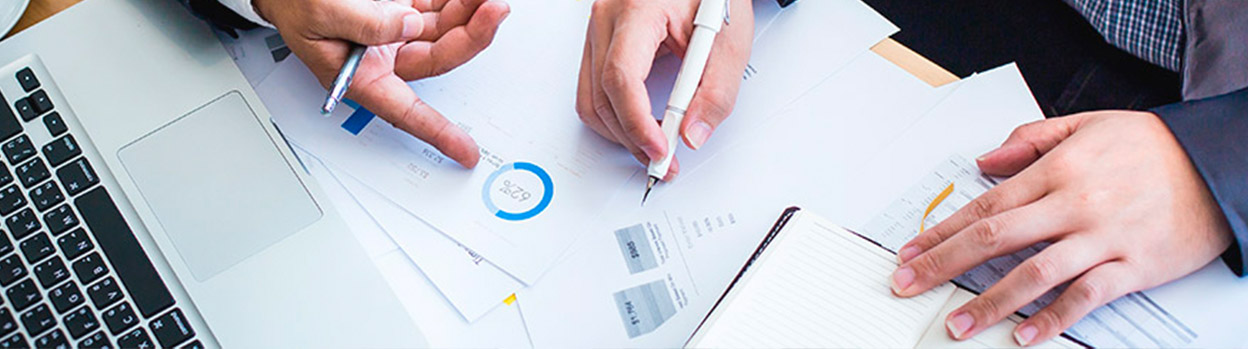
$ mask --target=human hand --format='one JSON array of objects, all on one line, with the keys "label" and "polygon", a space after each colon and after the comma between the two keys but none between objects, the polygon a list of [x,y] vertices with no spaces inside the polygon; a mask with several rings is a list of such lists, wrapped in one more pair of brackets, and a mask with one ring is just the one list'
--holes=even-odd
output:
[{"label": "human hand", "polygon": [[[645,165],[675,149],[667,149],[667,141],[651,111],[649,98],[644,83],[661,49],[683,55],[693,32],[693,22],[700,0],[599,0],[594,3],[585,43],[579,78],[576,108],[581,120],[600,135],[623,146]],[[731,113],[748,59],[753,37],[753,21],[752,6],[749,0],[730,0],[731,21],[723,26],[715,41],[700,85],[688,109],[680,129],[682,137],[690,148],[697,149],[705,143],[713,131]],[[669,179],[679,171],[679,163],[674,160],[668,174]]]},{"label": "human hand", "polygon": [[477,164],[480,155],[476,144],[469,135],[421,100],[405,82],[439,75],[465,63],[488,46],[501,22],[509,12],[509,6],[500,0],[253,0],[253,5],[262,16],[277,27],[287,45],[311,70],[324,86],[328,87],[347,58],[351,42],[370,46],[352,81],[346,96],[406,132],[431,144],[444,154],[470,169]]},{"label": "human hand", "polygon": [[1028,259],[979,296],[953,312],[944,320],[952,338],[963,340],[996,323],[1061,283],[1074,280],[1055,301],[1015,327],[1014,336],[1020,345],[1040,343],[1060,334],[1094,309],[1125,294],[1152,287],[1182,277],[1207,264],[1227,248],[1233,239],[1227,221],[1183,149],[1161,120],[1150,112],[1108,111],[1081,114],[1035,122],[1017,128],[1001,147],[981,157],[977,163],[986,174],[1012,177],[976,199],[939,224],[922,233],[898,250],[901,264],[892,277],[893,293],[903,297],[915,296],[997,256],[1008,254],[1042,241],[1052,244]]}]

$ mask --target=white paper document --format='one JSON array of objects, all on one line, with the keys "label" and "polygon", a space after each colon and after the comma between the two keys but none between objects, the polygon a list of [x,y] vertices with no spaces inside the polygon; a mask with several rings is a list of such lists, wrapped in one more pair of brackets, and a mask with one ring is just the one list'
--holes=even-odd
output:
[{"label": "white paper document", "polygon": [[520,312],[518,302],[511,306],[500,307],[470,323],[441,295],[439,290],[388,236],[386,231],[376,224],[348,191],[338,183],[327,167],[315,156],[296,146],[294,150],[304,167],[315,179],[344,220],[350,223],[351,231],[356,237],[424,335],[430,347],[479,347],[502,348],[530,348],[531,344]]},{"label": "white paper document", "polygon": [[473,251],[456,243],[365,185],[346,175],[340,175],[340,170],[330,170],[360,205],[416,265],[468,322],[473,322],[493,309],[504,305],[504,300],[523,287],[521,283],[500,270]]}]

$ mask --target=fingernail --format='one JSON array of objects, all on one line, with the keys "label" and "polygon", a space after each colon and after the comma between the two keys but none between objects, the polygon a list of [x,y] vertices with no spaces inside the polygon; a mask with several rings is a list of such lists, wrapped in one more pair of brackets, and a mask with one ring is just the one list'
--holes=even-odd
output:
[{"label": "fingernail", "polygon": [[997,153],[1001,150],[1001,148],[997,148],[993,150],[978,157],[976,160],[981,162],[986,160],[991,157]]},{"label": "fingernail", "polygon": [[955,339],[963,340],[963,335],[968,332],[974,323],[973,317],[967,313],[964,312],[954,316],[946,321],[946,327]]},{"label": "fingernail", "polygon": [[903,248],[898,254],[898,256],[900,263],[904,263],[912,259],[919,254],[921,251],[918,247],[914,246],[909,246]]},{"label": "fingernail", "polygon": [[903,267],[895,271],[892,276],[892,291],[899,294],[911,285],[915,277],[914,271],[909,267]]},{"label": "fingernail", "polygon": [[1035,338],[1038,333],[1038,329],[1032,325],[1025,325],[1014,332],[1014,337],[1017,343],[1021,346],[1026,346],[1030,344]]},{"label": "fingernail", "polygon": [[421,15],[417,13],[411,13],[403,16],[403,27],[402,34],[405,39],[413,39],[419,36],[423,28],[423,25]]},{"label": "fingernail", "polygon": [[689,126],[685,134],[686,139],[690,144],[694,150],[698,149],[706,142],[710,135],[712,130],[709,124],[703,121],[697,121]]}]

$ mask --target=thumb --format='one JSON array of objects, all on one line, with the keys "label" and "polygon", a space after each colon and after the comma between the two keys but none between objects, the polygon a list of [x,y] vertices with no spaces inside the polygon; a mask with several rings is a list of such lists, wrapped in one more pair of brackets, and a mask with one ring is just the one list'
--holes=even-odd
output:
[{"label": "thumb", "polygon": [[989,175],[1000,176],[1009,176],[1018,173],[1072,135],[1084,118],[1082,114],[1052,118],[1029,123],[1016,128],[1001,146],[977,158],[978,165],[982,171]]},{"label": "thumb", "polygon": [[420,36],[424,28],[424,21],[418,10],[394,1],[349,0],[347,1],[331,1],[325,2],[331,8],[316,20],[322,29],[320,34],[331,38],[342,39],[364,45],[373,46],[413,40]]},{"label": "thumb", "polygon": [[[721,123],[731,114],[748,63],[753,37],[752,7],[748,1],[732,1],[734,21],[724,26],[719,37],[715,41],[701,82],[690,104],[688,112],[681,126],[681,133],[687,146],[696,150],[703,146],[717,127]],[[745,13],[741,16],[734,16],[739,13]]]}]

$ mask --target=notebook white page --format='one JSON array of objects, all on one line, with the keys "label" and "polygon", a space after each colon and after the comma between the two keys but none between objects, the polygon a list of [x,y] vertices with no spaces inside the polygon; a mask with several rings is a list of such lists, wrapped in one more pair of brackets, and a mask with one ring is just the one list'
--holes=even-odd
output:
[{"label": "notebook white page", "polygon": [[806,215],[798,212],[728,294],[690,344],[691,347],[729,348],[734,347],[869,347],[910,348],[916,344],[954,290],[952,284],[946,284],[916,297],[904,299],[891,295],[889,277],[897,265],[895,256],[870,242],[813,214]]}]

